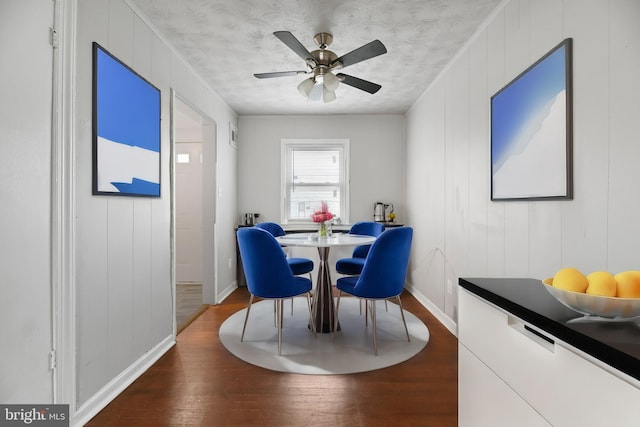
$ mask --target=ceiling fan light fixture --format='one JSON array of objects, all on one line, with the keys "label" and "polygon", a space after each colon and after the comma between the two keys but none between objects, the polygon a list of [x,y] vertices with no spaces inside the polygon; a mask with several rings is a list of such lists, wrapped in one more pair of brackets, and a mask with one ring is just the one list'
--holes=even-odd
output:
[{"label": "ceiling fan light fixture", "polygon": [[322,99],[323,93],[323,85],[320,83],[316,82],[313,87],[307,99],[310,101],[319,101]]},{"label": "ceiling fan light fixture", "polygon": [[326,103],[331,102],[337,99],[335,92],[333,91],[328,90],[325,84],[325,86],[323,89],[323,101]]},{"label": "ceiling fan light fixture", "polygon": [[323,83],[324,81],[324,87],[328,90],[332,92],[334,92],[338,87],[340,82],[339,78],[329,71],[324,74]]},{"label": "ceiling fan light fixture", "polygon": [[315,84],[314,80],[313,78],[309,78],[304,80],[297,86],[299,92],[306,98],[308,98]]}]

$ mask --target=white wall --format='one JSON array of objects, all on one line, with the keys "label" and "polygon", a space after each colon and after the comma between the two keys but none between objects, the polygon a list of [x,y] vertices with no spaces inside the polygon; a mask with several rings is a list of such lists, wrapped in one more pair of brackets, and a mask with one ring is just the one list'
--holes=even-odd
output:
[{"label": "white wall", "polygon": [[176,283],[195,282],[203,283],[203,176],[202,165],[204,161],[203,154],[203,117],[176,97],[174,101],[174,133],[175,143],[174,152],[177,157],[181,153],[189,155],[189,163],[181,163],[174,159],[175,175],[175,222],[176,270],[175,277]]},{"label": "white wall", "polygon": [[0,403],[8,403],[52,402],[52,378],[48,363],[48,353],[52,349],[50,243],[51,186],[51,150],[52,52],[48,32],[53,23],[53,3],[39,0],[5,0],[0,3],[0,51],[3,55],[0,70],[0,91],[4,101],[0,105],[0,268],[3,283],[0,305]]},{"label": "white wall", "polygon": [[175,273],[175,283],[197,283],[202,284],[203,277],[203,179],[201,159],[203,146],[202,142],[180,142],[175,144],[175,155],[185,154],[189,156],[189,162],[174,162],[175,172],[175,248],[176,252],[175,259],[176,268]]},{"label": "white wall", "polygon": [[[404,221],[405,205],[404,172],[405,162],[404,139],[404,117],[399,115],[300,116],[239,116],[239,147],[238,161],[241,171],[238,176],[238,215],[247,212],[261,213],[260,221],[280,222],[281,139],[310,139],[319,138],[348,139],[350,143],[350,223],[365,220],[373,220],[373,204],[378,201],[393,203],[400,222]],[[290,248],[290,255],[310,258],[315,261],[316,268],[311,274],[316,277],[319,258],[315,248]],[[332,269],[332,276],[336,277],[334,266],[337,259],[350,255],[352,248],[333,248],[329,255],[329,263]]]},{"label": "white wall", "polygon": [[[75,149],[76,168],[75,199],[77,322],[77,398],[80,406],[108,397],[107,392],[116,383],[131,380],[140,361],[160,344],[173,340],[173,285],[172,281],[170,163],[170,89],[174,88],[180,97],[216,121],[217,151],[207,158],[217,158],[217,166],[208,165],[218,186],[215,205],[217,256],[209,264],[217,267],[218,292],[228,291],[234,284],[234,270],[227,265],[227,259],[235,256],[235,238],[233,229],[236,220],[235,197],[236,151],[228,146],[228,123],[237,121],[235,115],[216,93],[206,86],[163,39],[127,2],[121,0],[101,1],[78,1],[77,23]],[[161,198],[140,198],[91,196],[91,44],[97,42],[162,90]],[[207,224],[206,229],[212,229],[215,224]]]},{"label": "white wall", "polygon": [[373,204],[378,201],[394,203],[399,222],[404,220],[404,117],[399,115],[348,115],[344,116],[240,116],[238,132],[240,149],[238,159],[241,169],[238,179],[238,215],[245,212],[256,212],[261,214],[260,220],[280,222],[280,184],[281,174],[280,155],[281,139],[306,139],[321,138],[350,139],[350,222],[373,220]]},{"label": "white wall", "polygon": [[[586,273],[597,270],[619,271],[639,268],[639,252],[635,243],[640,237],[636,214],[640,206],[639,180],[640,136],[640,30],[640,2],[633,0],[563,0],[513,0],[505,3],[476,35],[407,114],[407,221],[416,227],[408,281],[420,299],[443,312],[446,319],[456,322],[456,286],[458,277],[550,277],[561,267],[574,266]],[[522,71],[567,36],[574,39],[573,73],[574,103],[574,199],[570,201],[490,202],[490,97]],[[448,292],[447,280],[452,282],[452,293]]]}]

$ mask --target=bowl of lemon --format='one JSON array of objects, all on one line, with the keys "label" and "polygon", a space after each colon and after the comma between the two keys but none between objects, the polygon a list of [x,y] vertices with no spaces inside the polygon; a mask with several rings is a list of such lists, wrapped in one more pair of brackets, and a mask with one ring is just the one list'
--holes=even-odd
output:
[{"label": "bowl of lemon", "polygon": [[571,309],[586,316],[593,316],[608,319],[630,319],[640,316],[640,271],[624,271],[614,275],[605,271],[597,271],[585,275],[576,268],[563,268],[557,272],[554,277],[541,280],[547,291],[561,303]]}]

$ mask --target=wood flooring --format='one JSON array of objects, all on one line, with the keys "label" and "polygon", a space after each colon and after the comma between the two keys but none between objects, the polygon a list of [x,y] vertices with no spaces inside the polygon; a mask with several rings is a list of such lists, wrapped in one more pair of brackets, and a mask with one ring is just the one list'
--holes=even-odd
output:
[{"label": "wood flooring", "polygon": [[202,283],[176,283],[176,318],[177,332],[179,333],[185,328],[209,306],[202,303]]},{"label": "wood flooring", "polygon": [[423,321],[429,327],[430,339],[425,349],[408,361],[386,369],[350,375],[305,375],[274,372],[245,363],[229,353],[218,340],[218,329],[227,317],[246,307],[248,296],[246,288],[240,288],[219,305],[210,307],[177,337],[177,344],[154,365],[86,425],[90,427],[107,426],[262,426],[368,426],[457,426],[457,339],[408,293],[403,294],[403,306]]}]

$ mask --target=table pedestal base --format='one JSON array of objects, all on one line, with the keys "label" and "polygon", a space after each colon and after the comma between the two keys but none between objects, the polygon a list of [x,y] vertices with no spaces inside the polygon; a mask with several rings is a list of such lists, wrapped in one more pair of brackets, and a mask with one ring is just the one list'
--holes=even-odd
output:
[{"label": "table pedestal base", "polygon": [[[332,292],[332,284],[328,262],[329,247],[318,247],[318,251],[320,260],[315,294],[313,295],[312,310],[312,318],[315,325],[315,329],[317,333],[330,333],[334,330],[335,312],[335,307]],[[340,330],[340,326],[338,322],[336,330]]]}]

